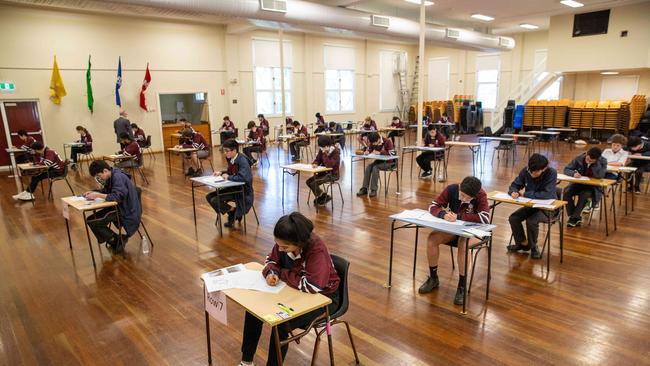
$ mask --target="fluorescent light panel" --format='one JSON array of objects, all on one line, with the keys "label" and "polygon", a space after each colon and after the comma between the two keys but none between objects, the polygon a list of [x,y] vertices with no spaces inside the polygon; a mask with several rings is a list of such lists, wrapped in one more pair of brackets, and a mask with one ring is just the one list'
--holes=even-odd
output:
[{"label": "fluorescent light panel", "polygon": [[620,72],[612,71],[604,71],[599,74],[604,75],[618,75],[619,73]]},{"label": "fluorescent light panel", "polygon": [[561,0],[560,3],[567,6],[574,8],[578,8],[584,6],[584,4],[574,0]]},{"label": "fluorescent light panel", "polygon": [[[407,2],[419,5],[421,5],[421,1],[419,0],[404,0]],[[434,5],[434,2],[426,0],[424,2],[425,7],[426,6]]]},{"label": "fluorescent light panel", "polygon": [[472,18],[477,19],[484,21],[490,21],[494,20],[494,18],[486,15],[480,14],[475,14],[471,15]]},{"label": "fluorescent light panel", "polygon": [[522,23],[521,25],[520,23],[520,27],[527,29],[531,29],[532,30],[537,29],[540,27],[535,25],[526,23]]}]

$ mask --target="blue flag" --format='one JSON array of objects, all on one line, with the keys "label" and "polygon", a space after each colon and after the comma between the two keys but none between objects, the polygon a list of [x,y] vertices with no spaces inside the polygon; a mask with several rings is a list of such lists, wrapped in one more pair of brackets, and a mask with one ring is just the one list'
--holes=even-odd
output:
[{"label": "blue flag", "polygon": [[118,66],[116,82],[115,88],[116,104],[117,105],[121,107],[121,101],[119,92],[122,84],[122,76],[121,61],[121,57],[119,57],[118,60]]}]

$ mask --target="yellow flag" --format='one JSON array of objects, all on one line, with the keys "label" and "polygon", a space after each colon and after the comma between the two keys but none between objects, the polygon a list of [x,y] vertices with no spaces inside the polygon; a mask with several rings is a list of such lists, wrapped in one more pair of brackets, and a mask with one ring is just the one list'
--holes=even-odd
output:
[{"label": "yellow flag", "polygon": [[51,79],[50,88],[52,91],[50,95],[50,99],[56,104],[61,104],[61,98],[67,95],[59,70],[58,66],[55,55]]}]

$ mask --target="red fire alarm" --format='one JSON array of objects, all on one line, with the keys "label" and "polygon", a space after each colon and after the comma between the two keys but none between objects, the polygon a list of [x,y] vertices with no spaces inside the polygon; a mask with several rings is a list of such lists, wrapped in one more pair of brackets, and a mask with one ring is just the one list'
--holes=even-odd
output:
[{"label": "red fire alarm", "polygon": [[225,89],[221,88],[223,89],[220,89],[220,93],[222,96],[225,95]]}]

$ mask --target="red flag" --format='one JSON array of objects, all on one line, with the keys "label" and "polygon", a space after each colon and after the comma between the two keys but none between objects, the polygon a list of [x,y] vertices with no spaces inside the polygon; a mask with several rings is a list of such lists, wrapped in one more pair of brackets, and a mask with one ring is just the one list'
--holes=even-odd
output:
[{"label": "red flag", "polygon": [[148,109],[146,103],[145,92],[147,88],[151,81],[151,76],[149,70],[149,65],[147,62],[147,66],[144,79],[142,85],[140,95],[140,107],[146,111],[148,111]]}]

